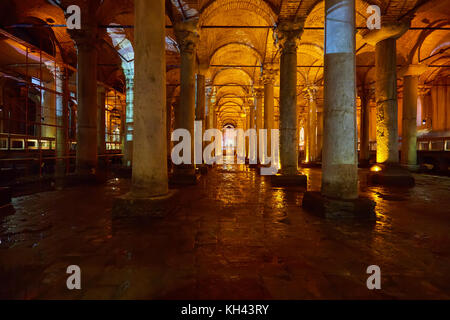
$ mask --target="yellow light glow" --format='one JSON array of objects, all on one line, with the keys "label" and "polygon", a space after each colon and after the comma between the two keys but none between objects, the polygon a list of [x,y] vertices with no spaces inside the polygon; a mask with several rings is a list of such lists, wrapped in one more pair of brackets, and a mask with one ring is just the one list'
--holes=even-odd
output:
[{"label": "yellow light glow", "polygon": [[371,167],[370,170],[370,171],[374,172],[378,172],[382,170],[382,168],[380,167],[381,166],[375,165]]}]

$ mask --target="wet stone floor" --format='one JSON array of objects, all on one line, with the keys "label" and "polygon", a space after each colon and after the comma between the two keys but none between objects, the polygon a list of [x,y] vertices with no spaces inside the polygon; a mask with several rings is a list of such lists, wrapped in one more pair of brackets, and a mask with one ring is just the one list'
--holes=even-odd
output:
[{"label": "wet stone floor", "polygon": [[[417,186],[411,189],[388,189],[367,187],[364,177],[366,172],[361,170],[361,193],[377,202],[377,222],[324,220],[301,209],[302,189],[271,188],[268,180],[245,166],[223,165],[210,170],[196,186],[179,189],[174,197],[166,217],[161,219],[111,219],[111,210],[114,197],[126,193],[131,182],[126,179],[113,179],[103,186],[84,186],[20,197],[13,200],[14,213],[0,218],[0,298],[29,299],[336,299],[450,299],[450,178],[415,174]],[[366,268],[377,264],[381,269],[381,290],[368,290]],[[78,265],[81,269],[81,290],[67,290],[68,265]],[[321,171],[317,169],[305,169],[310,190],[319,190]]]}]

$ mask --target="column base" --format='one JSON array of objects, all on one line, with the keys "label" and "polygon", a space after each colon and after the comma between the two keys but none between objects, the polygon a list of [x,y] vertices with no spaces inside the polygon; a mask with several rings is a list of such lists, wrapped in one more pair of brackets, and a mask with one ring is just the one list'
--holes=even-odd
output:
[{"label": "column base", "polygon": [[377,164],[371,167],[370,172],[367,177],[368,184],[371,185],[393,186],[400,187],[413,187],[415,184],[415,180],[409,171],[399,165],[391,165]]},{"label": "column base", "polygon": [[367,198],[360,197],[356,199],[349,200],[329,198],[324,196],[319,192],[305,192],[302,203],[302,207],[314,214],[326,218],[334,219],[347,218],[354,218],[361,219],[376,220],[375,207],[376,203],[374,201]]},{"label": "column base", "polygon": [[112,210],[112,214],[113,218],[140,217],[148,217],[161,218],[166,216],[173,208],[172,196],[174,195],[175,191],[168,191],[170,192],[166,195],[155,197],[141,198],[137,197],[131,192],[128,193],[115,199]]},{"label": "column base", "polygon": [[270,176],[270,181],[272,186],[275,187],[305,187],[306,189],[307,183],[307,177],[306,175],[298,174],[287,175],[283,174],[278,174]]}]

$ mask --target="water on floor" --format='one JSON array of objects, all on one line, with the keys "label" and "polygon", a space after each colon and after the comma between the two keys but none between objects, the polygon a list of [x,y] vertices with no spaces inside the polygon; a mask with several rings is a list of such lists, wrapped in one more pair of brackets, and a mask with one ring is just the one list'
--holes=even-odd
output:
[{"label": "water on floor", "polygon": [[[125,179],[113,179],[103,186],[84,186],[20,197],[13,200],[14,212],[0,218],[0,298],[123,299],[329,299],[450,298],[450,178],[420,175],[415,175],[417,186],[411,189],[390,189],[366,186],[365,171],[360,172],[360,193],[377,201],[377,222],[324,220],[303,210],[301,204],[304,189],[271,188],[269,180],[243,165],[226,164],[211,169],[201,179],[198,185],[179,189],[167,209],[167,217],[160,219],[111,219],[111,210],[114,197],[128,192],[130,181]],[[81,290],[68,290],[66,268],[77,264],[81,269]],[[377,264],[381,269],[381,290],[368,290],[366,268]],[[319,169],[306,169],[309,190],[319,190],[321,173]]]}]

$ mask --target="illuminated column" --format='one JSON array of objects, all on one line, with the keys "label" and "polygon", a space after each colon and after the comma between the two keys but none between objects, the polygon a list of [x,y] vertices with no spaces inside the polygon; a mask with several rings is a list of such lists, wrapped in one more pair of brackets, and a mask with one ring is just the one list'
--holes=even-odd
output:
[{"label": "illuminated column", "polygon": [[361,109],[360,112],[360,143],[359,162],[362,167],[366,167],[369,165],[370,157],[370,134],[369,130],[370,120],[370,90],[364,88],[364,84],[360,92]]},{"label": "illuminated column", "polygon": [[76,160],[76,172],[80,175],[86,175],[95,173],[97,168],[97,54],[98,56],[96,45],[98,41],[97,32],[97,28],[95,19],[91,18],[85,26],[80,30],[71,31],[77,50],[77,93],[78,97],[77,116],[77,137]]},{"label": "illuminated column", "polygon": [[298,175],[298,157],[297,104],[297,41],[303,31],[303,27],[301,24],[285,23],[281,23],[278,28],[278,37],[281,50],[280,67],[280,152],[281,174],[287,176]]},{"label": "illuminated column", "polygon": [[317,160],[322,159],[323,133],[323,107],[318,107],[317,110],[317,156]]},{"label": "illuminated column", "polygon": [[381,29],[371,31],[363,37],[366,42],[375,46],[376,78],[375,92],[377,109],[377,119],[376,123],[377,141],[377,160],[378,166],[376,171],[369,174],[369,182],[377,184],[391,185],[410,186],[414,185],[414,179],[407,170],[401,168],[399,162],[398,133],[398,113],[397,90],[397,78],[396,39],[403,35],[409,28],[409,21],[383,25]]},{"label": "illuminated column", "polygon": [[250,119],[249,126],[251,129],[255,129],[255,106],[253,101],[249,100],[249,113]]},{"label": "illuminated column", "polygon": [[263,129],[263,95],[264,91],[263,88],[259,87],[255,87],[255,94],[256,122],[256,128],[259,133],[259,129]]},{"label": "illuminated column", "polygon": [[322,187],[321,192],[306,192],[303,199],[303,206],[315,213],[328,217],[356,217],[364,216],[373,218],[375,203],[368,199],[358,198],[358,175],[356,145],[357,140],[356,119],[356,81],[355,48],[355,0],[325,0],[325,44],[324,67],[324,132],[322,170]]},{"label": "illuminated column", "polygon": [[191,135],[191,164],[184,164],[175,166],[174,171],[174,183],[189,184],[196,183],[194,157],[194,132],[195,110],[195,61],[197,41],[199,37],[197,29],[198,20],[191,20],[175,24],[174,28],[179,46],[181,56],[180,87],[180,105],[175,111],[175,129],[181,128],[189,131]]},{"label": "illuminated column", "polygon": [[273,67],[273,65],[265,65],[263,73],[264,91],[264,129],[267,129],[267,156],[270,157],[271,155],[271,129],[274,129],[274,85],[276,72]]},{"label": "illuminated column", "polygon": [[402,126],[403,135],[402,133],[401,164],[414,171],[418,169],[417,162],[417,108],[418,94],[419,78],[427,69],[427,65],[409,65],[401,70],[399,73],[402,78],[403,76],[403,103]]},{"label": "illuminated column", "polygon": [[165,6],[163,0],[151,1],[135,0],[135,30],[134,30],[136,51],[135,66],[134,129],[133,138],[133,169],[132,194],[136,197],[156,197],[168,194],[167,167],[166,114],[166,77],[165,42]]},{"label": "illuminated column", "polygon": [[129,193],[116,199],[113,209],[113,216],[163,216],[167,211],[171,194],[168,189],[167,154],[166,119],[166,81],[165,40],[165,0],[135,0],[135,27],[134,31],[135,47],[135,80],[133,156],[132,171],[132,185]]},{"label": "illuminated column", "polygon": [[[263,95],[264,91],[263,87],[259,86],[255,86],[254,90],[255,96],[255,104],[256,120],[255,127],[256,125],[257,141],[257,148],[259,154],[259,133],[260,129],[263,129]],[[252,167],[256,167],[256,165],[251,165]]]},{"label": "illuminated column", "polygon": [[408,29],[408,25],[400,24],[383,25],[381,29],[371,31],[364,36],[364,40],[375,47],[376,77],[376,84],[375,88],[377,109],[377,163],[384,164],[398,164],[399,160],[398,139],[398,129],[397,78],[396,39],[400,37]]},{"label": "illuminated column", "polygon": [[308,86],[305,90],[305,97],[308,102],[308,114],[307,118],[308,124],[307,123],[308,132],[306,132],[308,144],[307,142],[307,159],[306,157],[307,162],[317,162],[317,131],[318,127],[317,114],[317,110],[316,95],[317,89],[316,87]]},{"label": "illuminated column", "polygon": [[126,107],[125,118],[123,144],[123,152],[124,154],[123,159],[124,159],[123,163],[126,167],[130,167],[132,165],[133,143],[133,115],[134,93],[134,70],[130,69],[124,70],[125,74],[126,82]]}]

